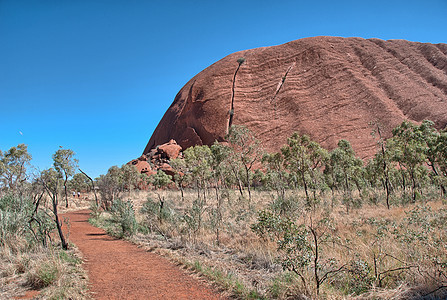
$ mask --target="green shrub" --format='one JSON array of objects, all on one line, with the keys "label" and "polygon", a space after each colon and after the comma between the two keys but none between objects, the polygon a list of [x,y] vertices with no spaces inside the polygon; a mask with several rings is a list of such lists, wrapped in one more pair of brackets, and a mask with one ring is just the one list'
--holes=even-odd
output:
[{"label": "green shrub", "polygon": [[59,274],[59,270],[55,264],[48,262],[46,262],[39,265],[36,269],[31,272],[27,274],[27,282],[32,288],[36,289],[40,289],[49,286],[55,282],[58,278]]},{"label": "green shrub", "polygon": [[119,200],[115,200],[112,205],[111,209],[112,217],[112,221],[119,226],[120,230],[118,234],[120,237],[128,235],[129,236],[133,235],[136,232],[137,226],[133,204],[130,200],[126,201]]},{"label": "green shrub", "polygon": [[0,199],[0,245],[4,246],[13,240],[17,237],[27,237],[29,233],[28,221],[31,214],[31,210],[32,204],[28,199],[22,199],[16,196],[10,195],[6,195]]},{"label": "green shrub", "polygon": [[160,202],[161,201],[156,201],[149,197],[146,202],[144,202],[142,207],[141,209],[141,213],[146,216],[146,220],[149,224],[150,226],[157,222],[169,221],[172,217],[173,214],[166,201]]}]

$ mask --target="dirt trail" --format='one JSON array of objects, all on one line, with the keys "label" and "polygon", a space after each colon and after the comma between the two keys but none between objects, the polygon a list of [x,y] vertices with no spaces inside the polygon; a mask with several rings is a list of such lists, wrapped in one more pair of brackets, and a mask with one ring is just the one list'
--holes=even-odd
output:
[{"label": "dirt trail", "polygon": [[95,299],[224,299],[204,284],[181,271],[178,267],[159,255],[145,251],[128,242],[108,236],[104,231],[88,224],[89,212],[84,210],[64,214],[64,216],[69,217],[71,226],[70,233],[70,241],[77,245],[84,257],[90,281],[89,291],[93,293]]}]

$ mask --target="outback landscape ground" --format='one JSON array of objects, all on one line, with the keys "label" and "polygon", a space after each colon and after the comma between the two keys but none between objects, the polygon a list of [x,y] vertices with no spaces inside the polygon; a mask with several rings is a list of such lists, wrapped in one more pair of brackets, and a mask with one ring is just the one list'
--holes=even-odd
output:
[{"label": "outback landscape ground", "polygon": [[447,295],[447,66],[446,44],[433,45],[403,41],[384,41],[375,39],[317,37],[295,41],[279,46],[254,49],[231,54],[198,74],[181,89],[150,139],[141,156],[121,166],[112,166],[106,174],[93,179],[80,168],[73,150],[61,147],[53,154],[53,167],[29,175],[31,156],[25,143],[0,151],[0,261],[1,297],[21,299],[398,299],[445,299]]}]

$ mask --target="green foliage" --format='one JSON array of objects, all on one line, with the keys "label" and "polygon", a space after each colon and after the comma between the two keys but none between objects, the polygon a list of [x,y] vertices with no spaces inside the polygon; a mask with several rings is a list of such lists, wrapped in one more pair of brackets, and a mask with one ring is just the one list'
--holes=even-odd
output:
[{"label": "green foliage", "polygon": [[359,295],[369,291],[375,280],[373,275],[373,271],[370,265],[365,261],[360,258],[356,258],[351,261],[347,267],[347,271],[344,279],[344,288],[345,294],[350,295]]},{"label": "green foliage", "polygon": [[70,180],[68,184],[68,188],[73,190],[76,191],[85,191],[89,192],[91,189],[91,184],[89,179],[88,178],[88,177],[81,173],[78,173],[74,174],[72,179]]},{"label": "green foliage", "polygon": [[28,152],[27,145],[23,144],[19,144],[17,147],[13,147],[4,153],[0,149],[0,188],[4,187],[8,187],[14,193],[18,191],[18,190],[26,180],[26,170],[31,160],[31,156]]},{"label": "green foliage", "polygon": [[132,200],[124,201],[118,199],[113,202],[111,209],[112,217],[113,222],[118,225],[119,229],[118,236],[122,237],[123,236],[131,236],[136,232],[137,226]]},{"label": "green foliage", "polygon": [[75,153],[70,149],[59,149],[53,155],[54,167],[60,176],[61,177],[70,177],[74,175],[76,170],[78,166],[78,160],[74,158]]},{"label": "green foliage", "polygon": [[68,193],[67,189],[68,179],[74,175],[75,171],[78,167],[78,160],[74,158],[74,152],[70,149],[59,149],[53,156],[53,164],[54,168],[60,177],[65,179],[63,183],[66,203],[67,209],[69,205],[68,200]]},{"label": "green foliage", "polygon": [[57,267],[53,264],[48,263],[44,263],[40,265],[39,265],[37,269],[35,274],[31,274],[28,278],[28,282],[30,283],[32,287],[36,289],[40,289],[49,286],[55,282],[58,279],[59,275],[59,271]]},{"label": "green foliage", "polygon": [[335,258],[331,257],[331,248],[339,239],[336,234],[332,219],[328,217],[322,217],[314,221],[311,214],[309,217],[310,222],[307,224],[303,221],[308,216],[304,216],[300,222],[297,218],[282,217],[267,210],[263,210],[259,212],[257,222],[251,225],[252,231],[262,238],[276,242],[279,258],[284,270],[292,271],[300,277],[306,287],[307,286],[305,274],[310,268],[314,283],[317,296],[320,290],[320,286],[330,278],[345,271],[346,266],[339,263]]},{"label": "green foliage", "polygon": [[339,190],[343,190],[343,204],[345,204],[348,213],[351,206],[358,206],[358,205],[353,197],[352,192],[354,185],[360,191],[362,184],[361,180],[363,179],[363,162],[355,156],[355,152],[349,142],[345,140],[340,140],[338,143],[338,147],[332,151],[326,165],[325,172],[330,181],[329,185]]},{"label": "green foliage", "polygon": [[[328,155],[326,150],[321,147],[318,143],[313,141],[306,135],[301,136],[297,133],[294,133],[288,140],[287,145],[280,149],[285,159],[285,166],[294,177],[304,188],[306,196],[307,205],[312,207],[312,203],[317,201],[315,192],[321,188],[323,184],[323,178],[321,170]],[[314,196],[312,202],[309,193],[311,190]]]},{"label": "green foliage", "polygon": [[238,125],[232,125],[229,130],[229,132],[225,137],[233,151],[227,152],[227,164],[230,168],[231,171],[239,186],[240,191],[242,196],[242,182],[247,188],[250,202],[251,200],[252,170],[254,164],[262,158],[262,152],[260,142],[249,129],[244,126]]},{"label": "green foliage", "polygon": [[[405,121],[402,124],[393,129],[393,136],[389,141],[389,146],[392,152],[392,160],[396,162],[399,166],[402,174],[407,174],[410,180],[412,196],[412,202],[416,201],[427,174],[427,169],[423,165],[426,160],[427,144],[424,140],[424,134],[427,130],[409,122]],[[404,193],[407,185],[405,181],[405,177],[403,177],[402,185]]]},{"label": "green foliage", "polygon": [[172,181],[172,177],[164,172],[160,170],[158,170],[157,173],[154,174],[149,177],[149,182],[157,189],[161,189],[169,185]]},{"label": "green foliage", "polygon": [[283,199],[280,195],[279,197],[275,197],[273,201],[271,202],[269,206],[271,210],[277,214],[284,216],[292,217],[294,216],[300,211],[301,207],[301,203],[295,198],[291,196],[285,196]]},{"label": "green foliage", "polygon": [[0,245],[4,246],[18,237],[24,236],[30,234],[29,229],[27,225],[32,209],[32,203],[27,199],[22,199],[11,194],[0,198]]},{"label": "green foliage", "polygon": [[263,165],[266,170],[264,180],[265,187],[276,191],[278,199],[285,199],[285,191],[288,186],[287,179],[289,175],[286,171],[284,165],[285,163],[283,154],[279,152],[278,153],[268,154],[264,154],[262,161]]},{"label": "green foliage", "polygon": [[197,199],[193,201],[192,207],[191,207],[185,211],[181,219],[184,224],[186,225],[185,229],[191,239],[195,240],[202,227],[204,210],[205,208],[204,201],[200,199]]},{"label": "green foliage", "polygon": [[101,175],[97,180],[97,184],[102,201],[105,209],[109,209],[111,204],[120,196],[120,194],[127,190],[132,190],[136,185],[140,177],[138,171],[134,166],[125,164],[121,167],[116,166],[112,166],[105,175]]},{"label": "green foliage", "polygon": [[139,179],[139,173],[137,169],[134,165],[127,164],[123,164],[121,168],[121,175],[122,189],[132,190],[137,184]]},{"label": "green foliage", "polygon": [[237,61],[239,65],[241,65],[247,60],[243,57],[239,58],[238,57]]},{"label": "green foliage", "polygon": [[174,216],[174,212],[169,206],[168,202],[164,201],[162,206],[160,201],[156,201],[148,197],[144,203],[141,209],[141,213],[146,217],[146,221],[151,228],[157,224],[157,223],[161,223],[165,221],[173,221]]}]

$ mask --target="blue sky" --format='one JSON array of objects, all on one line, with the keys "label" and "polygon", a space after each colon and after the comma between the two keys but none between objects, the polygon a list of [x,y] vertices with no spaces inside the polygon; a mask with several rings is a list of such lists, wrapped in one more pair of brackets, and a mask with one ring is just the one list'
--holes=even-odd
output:
[{"label": "blue sky", "polygon": [[25,143],[33,157],[32,164],[41,170],[51,166],[51,156],[61,146],[75,151],[81,168],[93,177],[106,173],[110,166],[123,164],[141,155],[153,131],[178,92],[189,79],[211,64],[233,52],[258,47],[276,45],[302,38],[321,35],[389,39],[403,39],[420,42],[447,43],[447,0],[365,1],[262,1],[209,1],[69,0],[0,0],[0,149],[4,151],[21,143]]}]

